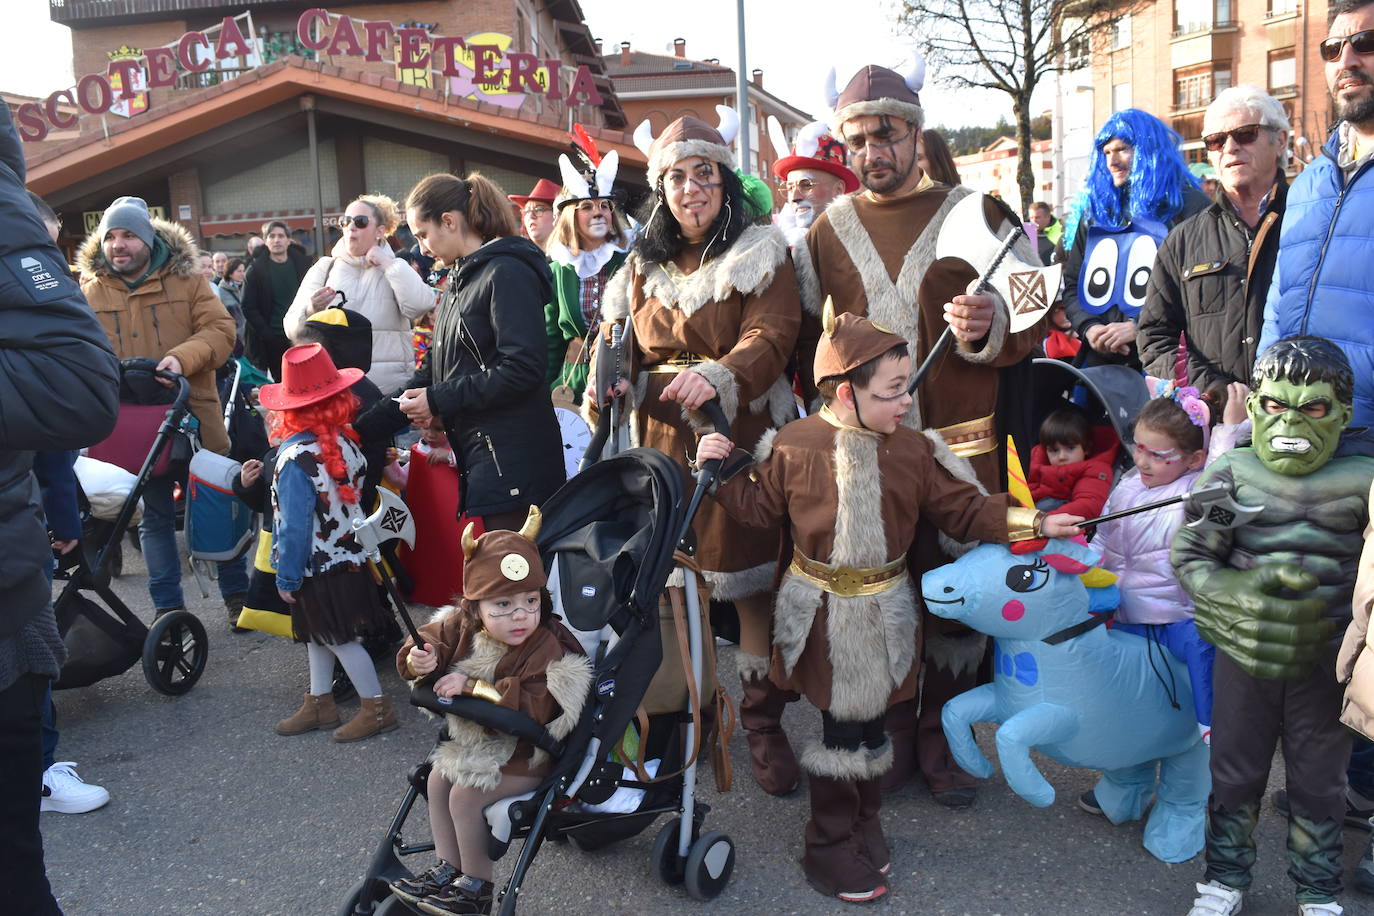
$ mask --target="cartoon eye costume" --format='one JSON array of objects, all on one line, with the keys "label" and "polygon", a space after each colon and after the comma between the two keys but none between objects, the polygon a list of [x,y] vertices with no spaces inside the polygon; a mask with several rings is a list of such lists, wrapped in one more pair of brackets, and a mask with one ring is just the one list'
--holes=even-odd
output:
[{"label": "cartoon eye costume", "polygon": [[1114,306],[1130,319],[1134,321],[1144,304],[1150,275],[1157,251],[1168,231],[1164,224],[1145,218],[1135,218],[1123,228],[1093,225],[1089,227],[1086,251],[1079,277],[1079,297],[1082,310],[1094,315],[1101,315]]}]

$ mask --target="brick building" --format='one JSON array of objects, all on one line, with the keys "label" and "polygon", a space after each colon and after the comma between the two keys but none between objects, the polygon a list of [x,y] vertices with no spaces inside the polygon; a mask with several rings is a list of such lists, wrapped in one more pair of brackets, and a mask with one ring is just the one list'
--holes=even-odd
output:
[{"label": "brick building", "polygon": [[[1004,135],[975,153],[959,156],[954,159],[962,184],[982,192],[999,197],[1018,213],[1022,212],[1017,174],[1019,164],[1017,143],[1014,137]],[[1032,200],[1051,200],[1054,192],[1054,166],[1051,140],[1032,140],[1031,151],[1034,187]]]},{"label": "brick building", "polygon": [[1281,100],[1293,126],[1293,141],[1298,160],[1310,159],[1323,142],[1334,115],[1317,46],[1327,33],[1327,2],[1320,0],[1158,0],[1135,9],[1115,31],[1096,40],[1091,56],[1094,124],[1101,124],[1112,111],[1127,107],[1141,108],[1162,118],[1182,135],[1185,157],[1191,162],[1206,161],[1201,141],[1202,117],[1206,107],[1222,89],[1242,83],[1256,84]]},{"label": "brick building", "polygon": [[[440,0],[336,2],[310,25],[297,29],[303,13],[317,3],[272,0],[64,0],[51,6],[52,19],[72,28],[76,89],[58,95],[59,122],[75,138],[26,143],[30,185],[63,214],[63,241],[68,249],[96,224],[103,209],[116,195],[137,194],[182,223],[209,248],[241,252],[247,236],[269,218],[281,218],[312,251],[318,230],[326,248],[338,231],[329,226],[358,194],[376,192],[401,200],[417,179],[435,171],[481,171],[510,193],[525,192],[540,176],[558,180],[557,154],[568,149],[567,129],[581,122],[603,147],[621,152],[623,177],[633,183],[645,160],[624,135],[626,120],[576,0]],[[44,104],[12,104],[22,134],[51,129]],[[109,91],[115,107],[73,119],[62,105],[74,100],[88,111]],[[131,77],[126,100],[121,81]],[[138,61],[120,71],[120,60]]]},{"label": "brick building", "polygon": [[[714,106],[721,104],[735,108],[737,76],[733,69],[721,65],[717,59],[697,60],[687,57],[685,40],[675,38],[673,55],[632,50],[629,42],[622,42],[618,50],[604,56],[606,71],[612,78],[630,130],[647,118],[656,134],[678,117],[690,115],[712,124],[718,122]],[[767,117],[771,115],[778,117],[790,141],[812,117],[764,88],[763,71],[754,69],[749,86],[750,118],[741,117],[741,128],[750,125],[750,173],[770,179],[772,163],[781,157],[767,140]]]}]

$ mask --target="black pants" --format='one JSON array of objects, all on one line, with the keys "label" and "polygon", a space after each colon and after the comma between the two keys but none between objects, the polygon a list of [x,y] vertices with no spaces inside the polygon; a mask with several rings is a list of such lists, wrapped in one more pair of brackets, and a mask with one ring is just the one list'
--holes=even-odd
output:
[{"label": "black pants", "polygon": [[1296,883],[1298,903],[1331,901],[1341,890],[1343,840],[1340,830],[1345,812],[1346,769],[1352,739],[1338,721],[1344,688],[1334,680],[1334,646],[1306,676],[1291,680],[1258,679],[1244,672],[1222,652],[1216,654],[1211,769],[1213,785],[1207,828],[1206,878],[1243,890],[1250,886],[1256,853],[1252,836],[1276,743],[1281,741],[1290,807],[1288,846],[1291,879]]},{"label": "black pants", "polygon": [[61,911],[53,897],[45,873],[40,825],[40,802],[42,790],[43,756],[41,731],[43,706],[48,679],[35,675],[24,675],[0,693],[0,887],[3,891],[5,911],[32,916],[60,916]]}]

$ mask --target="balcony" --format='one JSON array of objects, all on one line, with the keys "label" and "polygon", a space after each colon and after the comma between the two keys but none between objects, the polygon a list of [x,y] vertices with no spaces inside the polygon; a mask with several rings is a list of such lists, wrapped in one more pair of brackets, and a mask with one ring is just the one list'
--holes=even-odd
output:
[{"label": "balcony", "polygon": [[[188,13],[232,16],[256,9],[277,8],[294,8],[302,10],[318,4],[295,0],[49,0],[51,20],[56,23],[79,28],[183,18]],[[396,4],[404,0],[371,0],[379,4]]]},{"label": "balcony", "polygon": [[1188,23],[1176,27],[1171,34],[1171,39],[1181,39],[1203,34],[1238,30],[1238,23],[1234,20],[1227,19],[1210,22]]}]

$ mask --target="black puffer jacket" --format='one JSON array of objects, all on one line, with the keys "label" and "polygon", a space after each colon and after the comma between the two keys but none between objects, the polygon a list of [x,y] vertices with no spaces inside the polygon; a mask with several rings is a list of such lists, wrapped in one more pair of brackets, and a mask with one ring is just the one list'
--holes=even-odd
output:
[{"label": "black puffer jacket", "polygon": [[[437,313],[434,335],[424,363],[405,387],[427,389],[431,412],[442,419],[457,459],[463,485],[460,513],[483,516],[513,511],[544,501],[565,481],[561,436],[544,379],[548,359],[543,306],[552,298],[552,279],[545,255],[527,239],[508,237],[491,240],[456,265]],[[396,402],[388,397],[357,424],[365,441],[403,429],[407,421]]]},{"label": "black puffer jacket", "polygon": [[[290,303],[278,310],[273,300],[271,279],[266,265],[271,257],[265,244],[255,251],[245,277],[241,298],[241,307],[248,326],[247,355],[254,364],[275,376],[280,370],[281,356],[290,345],[282,320]],[[287,251],[287,262],[295,272],[297,288],[312,264],[312,259],[301,244],[291,241]]]},{"label": "black puffer jacket", "polygon": [[50,591],[44,571],[52,559],[38,488],[30,472],[34,450],[76,449],[98,442],[111,433],[118,413],[119,366],[107,338],[24,191],[25,167],[20,142],[7,110],[0,114],[0,218],[6,230],[0,234],[0,640],[8,639],[50,606]]},{"label": "black puffer jacket", "polygon": [[1228,203],[1217,202],[1175,227],[1160,248],[1149,282],[1146,303],[1138,318],[1138,347],[1146,373],[1163,378],[1173,378],[1180,333],[1186,333],[1188,383],[1203,389],[1216,382],[1249,382],[1263,325],[1265,302],[1277,259],[1281,224],[1286,201],[1287,182],[1282,172],[1278,174],[1268,209],[1255,229],[1246,226]]}]

